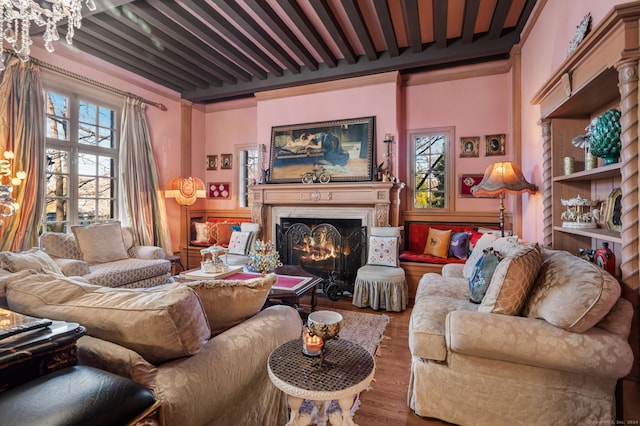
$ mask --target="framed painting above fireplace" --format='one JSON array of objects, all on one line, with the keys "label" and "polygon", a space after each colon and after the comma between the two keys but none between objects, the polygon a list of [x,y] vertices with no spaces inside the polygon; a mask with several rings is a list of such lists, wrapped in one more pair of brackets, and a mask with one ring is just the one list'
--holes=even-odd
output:
[{"label": "framed painting above fireplace", "polygon": [[318,175],[324,172],[329,175],[331,181],[368,181],[373,179],[374,156],[373,137],[375,130],[375,116],[350,119],[272,127],[270,157],[270,176],[269,183],[301,183],[303,175],[310,173]]}]

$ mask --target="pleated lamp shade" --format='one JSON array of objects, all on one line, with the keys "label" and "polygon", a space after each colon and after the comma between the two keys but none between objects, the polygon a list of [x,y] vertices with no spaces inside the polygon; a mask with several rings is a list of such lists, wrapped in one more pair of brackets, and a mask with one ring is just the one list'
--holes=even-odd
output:
[{"label": "pleated lamp shade", "polygon": [[165,190],[165,198],[175,198],[179,205],[188,206],[194,204],[198,198],[205,198],[206,195],[204,183],[201,179],[193,177],[181,178],[183,177],[176,177],[169,181]]},{"label": "pleated lamp shade", "polygon": [[537,188],[534,184],[529,183],[524,177],[521,169],[516,163],[510,162],[497,162],[487,167],[482,180],[479,184],[471,188],[471,191],[474,196],[485,197],[493,197],[503,195],[507,192],[514,193],[520,193],[526,191],[530,193],[536,192]]}]

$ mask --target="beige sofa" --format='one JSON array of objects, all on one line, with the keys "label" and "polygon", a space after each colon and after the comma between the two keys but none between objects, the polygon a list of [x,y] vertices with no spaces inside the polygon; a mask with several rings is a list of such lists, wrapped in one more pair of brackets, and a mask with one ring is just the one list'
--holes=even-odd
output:
[{"label": "beige sofa", "polygon": [[[598,267],[567,252],[542,249],[536,245],[522,245],[509,238],[482,237],[466,265],[452,264],[444,266],[442,274],[426,273],[420,281],[409,325],[409,344],[412,355],[411,377],[407,403],[419,416],[432,417],[463,425],[613,424],[615,420],[615,389],[617,380],[630,372],[634,359],[628,340],[633,312],[631,304],[620,297],[621,289],[616,279]],[[468,282],[482,253],[475,250],[491,246],[506,257],[498,263],[481,304],[471,303]]]},{"label": "beige sofa", "polygon": [[298,314],[292,307],[276,306],[261,310],[269,290],[277,278],[273,274],[247,281],[218,281],[175,283],[144,289],[124,289],[95,286],[67,277],[29,270],[0,276],[0,302],[4,299],[12,310],[39,317],[77,322],[87,327],[87,335],[78,340],[78,363],[103,369],[132,379],[148,387],[161,402],[166,426],[199,425],[274,425],[287,423],[286,396],[271,384],[266,367],[268,357],[272,350],[289,340],[300,337],[302,323]]},{"label": "beige sofa", "polygon": [[93,284],[111,287],[136,288],[149,287],[169,283],[170,277],[171,263],[165,259],[165,253],[160,247],[136,245],[130,228],[120,226],[119,221],[105,224],[72,227],[72,233],[45,232],[40,236],[40,247],[56,262],[65,276],[79,276]]}]

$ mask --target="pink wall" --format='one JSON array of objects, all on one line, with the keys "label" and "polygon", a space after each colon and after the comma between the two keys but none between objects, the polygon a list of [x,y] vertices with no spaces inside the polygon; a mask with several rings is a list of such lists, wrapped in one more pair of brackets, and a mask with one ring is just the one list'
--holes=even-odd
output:
[{"label": "pink wall", "polygon": [[[540,117],[539,105],[531,105],[530,101],[545,82],[559,67],[565,58],[569,44],[575,34],[576,28],[586,14],[591,12],[592,26],[596,26],[613,7],[624,2],[609,0],[564,0],[562,1],[548,1],[523,44],[522,49],[522,166],[525,176],[531,176],[534,183],[540,187],[542,182],[542,141],[541,130],[538,124]],[[523,195],[523,221],[526,225],[522,237],[530,241],[543,241],[543,200],[540,194],[531,197]]]},{"label": "pink wall", "polygon": [[[406,113],[405,127],[408,135],[411,130],[451,126],[455,127],[455,137],[453,142],[455,162],[456,194],[458,190],[457,176],[463,173],[482,174],[487,166],[497,161],[512,160],[514,142],[511,133],[511,121],[510,74],[504,73],[495,75],[469,78],[459,80],[409,86],[404,89],[404,109]],[[455,211],[498,211],[498,201],[493,199],[459,198],[453,197]],[[485,157],[484,152],[484,135],[500,133],[506,134],[506,155]],[[468,136],[480,136],[480,156],[476,158],[459,158],[459,139]],[[411,144],[405,137],[404,143]],[[504,207],[510,210],[507,202]]]}]

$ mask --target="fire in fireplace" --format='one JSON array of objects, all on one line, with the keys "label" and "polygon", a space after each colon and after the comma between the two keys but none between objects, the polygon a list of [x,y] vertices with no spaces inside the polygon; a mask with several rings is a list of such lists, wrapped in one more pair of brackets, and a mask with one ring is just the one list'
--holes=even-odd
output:
[{"label": "fire in fireplace", "polygon": [[322,289],[331,300],[338,300],[341,296],[343,291],[352,291],[357,269],[364,264],[364,246],[366,239],[366,227],[361,226],[361,221],[357,219],[330,219],[282,218],[280,224],[276,224],[276,246],[283,264],[299,265],[308,272],[323,278]]}]

